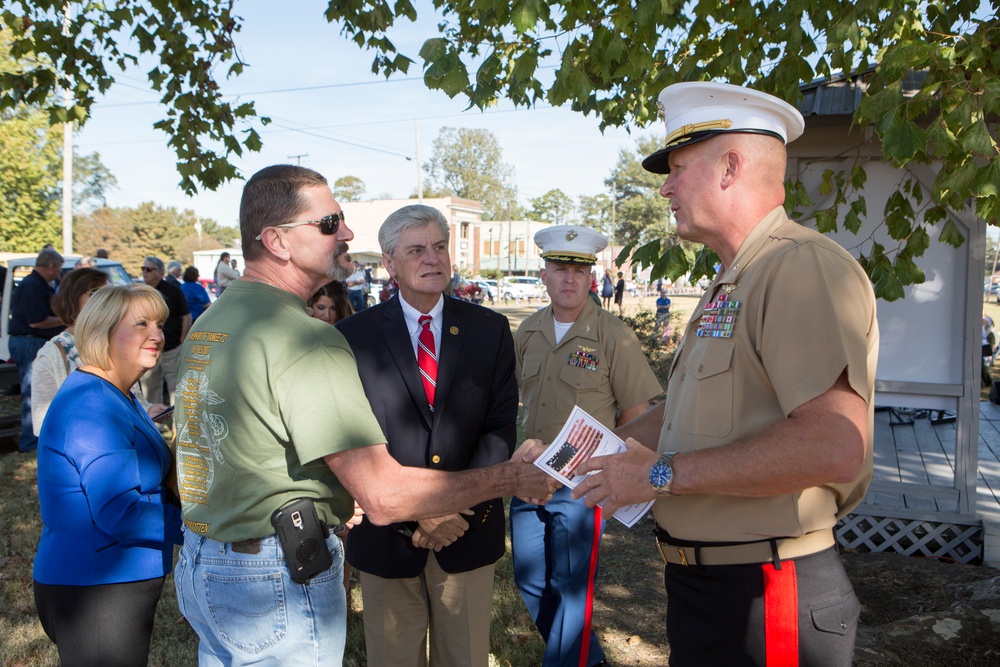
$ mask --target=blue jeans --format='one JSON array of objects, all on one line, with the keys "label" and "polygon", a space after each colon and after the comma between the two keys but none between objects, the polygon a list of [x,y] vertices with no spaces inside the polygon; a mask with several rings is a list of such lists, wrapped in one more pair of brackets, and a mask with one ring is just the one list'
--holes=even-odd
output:
[{"label": "blue jeans", "polygon": [[325,667],[342,664],[346,638],[346,600],[343,578],[344,553],[341,540],[332,534],[327,540],[334,565],[305,584],[293,583],[284,560],[282,550],[275,536],[261,538],[259,554],[235,553],[232,544],[215,541],[186,530],[174,575],[179,608],[199,637],[199,666],[205,667],[250,665],[284,667]]},{"label": "blue jeans", "polygon": [[355,312],[359,312],[365,308],[366,304],[366,297],[362,289],[348,289],[348,299],[351,306]]},{"label": "blue jeans", "polygon": [[19,445],[19,452],[31,452],[37,449],[38,437],[34,434],[31,411],[31,368],[37,354],[48,340],[32,336],[10,336],[9,341],[9,350],[18,370],[19,380],[22,395],[21,418],[21,431]]}]

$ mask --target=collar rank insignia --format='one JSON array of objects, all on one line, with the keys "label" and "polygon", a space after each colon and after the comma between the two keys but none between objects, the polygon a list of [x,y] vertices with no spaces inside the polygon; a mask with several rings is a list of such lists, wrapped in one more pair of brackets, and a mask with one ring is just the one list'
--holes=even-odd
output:
[{"label": "collar rank insignia", "polygon": [[731,301],[729,293],[717,295],[716,300],[706,304],[702,315],[699,320],[696,335],[700,337],[732,338],[734,327],[741,304],[741,301]]}]

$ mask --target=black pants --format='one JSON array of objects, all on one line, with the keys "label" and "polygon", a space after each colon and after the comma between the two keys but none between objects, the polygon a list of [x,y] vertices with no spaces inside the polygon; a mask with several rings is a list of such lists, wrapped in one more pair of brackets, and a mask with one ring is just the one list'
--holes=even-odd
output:
[{"label": "black pants", "polygon": [[35,604],[42,626],[49,638],[58,646],[61,667],[146,667],[155,612],[163,588],[164,577],[142,581],[92,586],[49,585],[34,581]]},{"label": "black pants", "polygon": [[[767,663],[768,641],[773,651],[776,636],[787,630],[787,624],[777,625],[772,614],[772,637],[767,636],[766,607],[790,601],[775,599],[775,591],[766,592],[764,566],[759,564],[723,566],[688,566],[668,564],[664,575],[668,597],[667,628],[671,667],[744,667],[764,667]],[[836,550],[832,548],[816,554],[783,562],[783,569],[786,574],[794,567],[795,584],[790,593],[798,599],[791,600],[793,619],[797,607],[798,649],[791,651],[793,661],[781,663],[788,666],[849,667],[852,662],[860,606]]]}]

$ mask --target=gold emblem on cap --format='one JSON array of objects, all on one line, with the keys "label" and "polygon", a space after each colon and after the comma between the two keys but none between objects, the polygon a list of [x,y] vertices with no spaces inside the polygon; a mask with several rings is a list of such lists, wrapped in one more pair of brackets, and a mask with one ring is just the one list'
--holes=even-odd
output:
[{"label": "gold emblem on cap", "polygon": [[457,326],[451,326],[449,330],[449,331],[452,335],[456,335],[460,332]]},{"label": "gold emblem on cap", "polygon": [[660,102],[657,103],[658,112],[658,116],[660,120],[665,120],[665,109],[664,105]]},{"label": "gold emblem on cap", "polygon": [[566,233],[566,240],[570,242],[571,242],[580,235],[575,231],[571,231]]},{"label": "gold emblem on cap", "polygon": [[698,132],[713,130],[726,130],[732,127],[733,123],[730,119],[722,119],[684,125],[668,135],[665,141],[665,148],[677,142],[691,134]]}]

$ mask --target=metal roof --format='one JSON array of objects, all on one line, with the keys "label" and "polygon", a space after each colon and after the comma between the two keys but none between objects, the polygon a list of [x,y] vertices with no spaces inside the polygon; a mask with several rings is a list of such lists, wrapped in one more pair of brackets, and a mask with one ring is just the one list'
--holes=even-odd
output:
[{"label": "metal roof", "polygon": [[[853,115],[868,87],[868,79],[874,70],[870,70],[849,77],[821,78],[800,87],[803,97],[797,106],[804,116],[820,116]],[[902,81],[903,94],[907,96],[914,94],[922,85],[926,75],[926,71],[915,71],[908,74]]]}]

